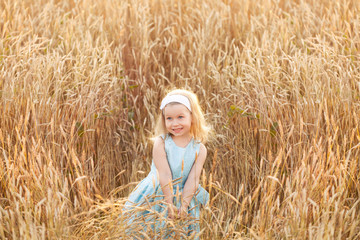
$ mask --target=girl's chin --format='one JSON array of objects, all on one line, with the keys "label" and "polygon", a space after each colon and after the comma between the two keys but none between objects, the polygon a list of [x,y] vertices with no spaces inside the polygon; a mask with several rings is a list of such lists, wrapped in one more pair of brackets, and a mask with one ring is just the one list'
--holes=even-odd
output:
[{"label": "girl's chin", "polygon": [[186,137],[190,134],[189,133],[182,131],[178,133],[171,131],[170,134],[175,137],[182,137],[180,136]]}]

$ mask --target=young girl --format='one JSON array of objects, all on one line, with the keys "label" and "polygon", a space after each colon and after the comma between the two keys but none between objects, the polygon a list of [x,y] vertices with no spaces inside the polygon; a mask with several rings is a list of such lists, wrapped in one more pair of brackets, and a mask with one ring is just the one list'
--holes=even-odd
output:
[{"label": "young girl", "polygon": [[[141,181],[130,195],[124,209],[126,214],[131,214],[127,219],[128,227],[126,231],[133,235],[135,228],[138,236],[142,236],[142,232],[146,231],[149,224],[151,227],[151,232],[160,239],[173,238],[175,233],[170,227],[166,225],[166,219],[180,219],[184,221],[192,219],[183,229],[183,233],[187,236],[195,236],[195,239],[199,239],[198,234],[200,230],[199,222],[200,208],[200,204],[204,205],[208,202],[209,194],[199,183],[201,174],[207,153],[205,146],[201,143],[206,141],[209,129],[206,125],[198,100],[195,94],[186,90],[177,89],[168,93],[166,97],[162,100],[160,108],[161,112],[158,121],[156,133],[159,136],[155,138],[153,150],[153,161],[151,166],[151,170],[147,177]],[[149,207],[145,210],[138,206]],[[163,218],[155,217],[158,212],[157,217],[162,214]],[[135,226],[138,221],[142,226]]]}]

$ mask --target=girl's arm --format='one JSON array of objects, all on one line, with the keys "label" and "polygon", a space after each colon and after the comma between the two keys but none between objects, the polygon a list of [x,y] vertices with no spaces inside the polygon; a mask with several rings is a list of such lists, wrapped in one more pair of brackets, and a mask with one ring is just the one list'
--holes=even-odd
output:
[{"label": "girl's arm", "polygon": [[171,205],[173,204],[173,200],[172,181],[172,175],[167,159],[165,151],[165,144],[162,138],[158,136],[155,140],[153,150],[153,159],[154,163],[159,175],[159,179],[162,190],[164,195],[165,195],[165,202]]},{"label": "girl's arm", "polygon": [[207,153],[207,151],[206,147],[202,144],[201,143],[199,154],[195,160],[194,165],[193,165],[185,184],[183,190],[182,197],[181,210],[187,212],[187,208],[197,189],[199,185],[200,177],[206,157]]}]

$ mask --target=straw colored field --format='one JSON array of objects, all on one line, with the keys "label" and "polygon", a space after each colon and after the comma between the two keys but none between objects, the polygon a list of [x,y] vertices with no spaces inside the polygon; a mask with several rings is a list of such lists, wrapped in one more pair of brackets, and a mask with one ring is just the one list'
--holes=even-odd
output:
[{"label": "straw colored field", "polygon": [[136,182],[146,176],[151,164],[151,141],[159,104],[167,89],[178,87],[192,89],[198,95],[214,134],[207,144],[208,155],[201,182],[211,194],[210,204],[201,211],[202,239],[360,239],[360,128],[360,2],[355,0],[305,0],[293,1],[271,0],[64,0],[0,0],[0,239],[105,239],[126,238],[121,222],[123,198],[127,196]]}]

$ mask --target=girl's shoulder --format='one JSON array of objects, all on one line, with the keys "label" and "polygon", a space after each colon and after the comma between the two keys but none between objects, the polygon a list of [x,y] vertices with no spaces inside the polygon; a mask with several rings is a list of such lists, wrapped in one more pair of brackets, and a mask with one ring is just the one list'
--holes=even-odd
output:
[{"label": "girl's shoulder", "polygon": [[154,138],[153,139],[153,154],[163,152],[165,151],[165,143],[163,139],[159,136],[158,136]]},{"label": "girl's shoulder", "polygon": [[201,141],[194,139],[193,140],[193,141],[195,145],[194,145],[197,150],[198,154],[201,155],[205,155],[205,157],[207,153],[207,149],[205,145]]},{"label": "girl's shoulder", "polygon": [[164,140],[166,140],[169,136],[169,134],[162,134],[158,136],[155,138],[160,138]]},{"label": "girl's shoulder", "polygon": [[201,164],[201,166],[204,164],[207,156],[207,150],[204,144],[202,143],[198,144],[201,146],[199,146],[198,159],[197,157],[199,164]]},{"label": "girl's shoulder", "polygon": [[203,153],[204,154],[206,155],[207,153],[207,149],[204,144],[200,142],[199,154]]},{"label": "girl's shoulder", "polygon": [[194,138],[193,139],[195,144],[199,144],[201,148],[206,148],[203,142],[201,142],[201,141]]},{"label": "girl's shoulder", "polygon": [[162,135],[158,135],[160,136],[157,136],[153,138],[154,146],[154,147],[159,145],[163,145],[165,141],[165,137]]},{"label": "girl's shoulder", "polygon": [[168,134],[162,134],[160,135],[159,135],[153,138],[154,146],[154,147],[157,146],[164,146],[166,142],[168,142],[169,137]]}]

